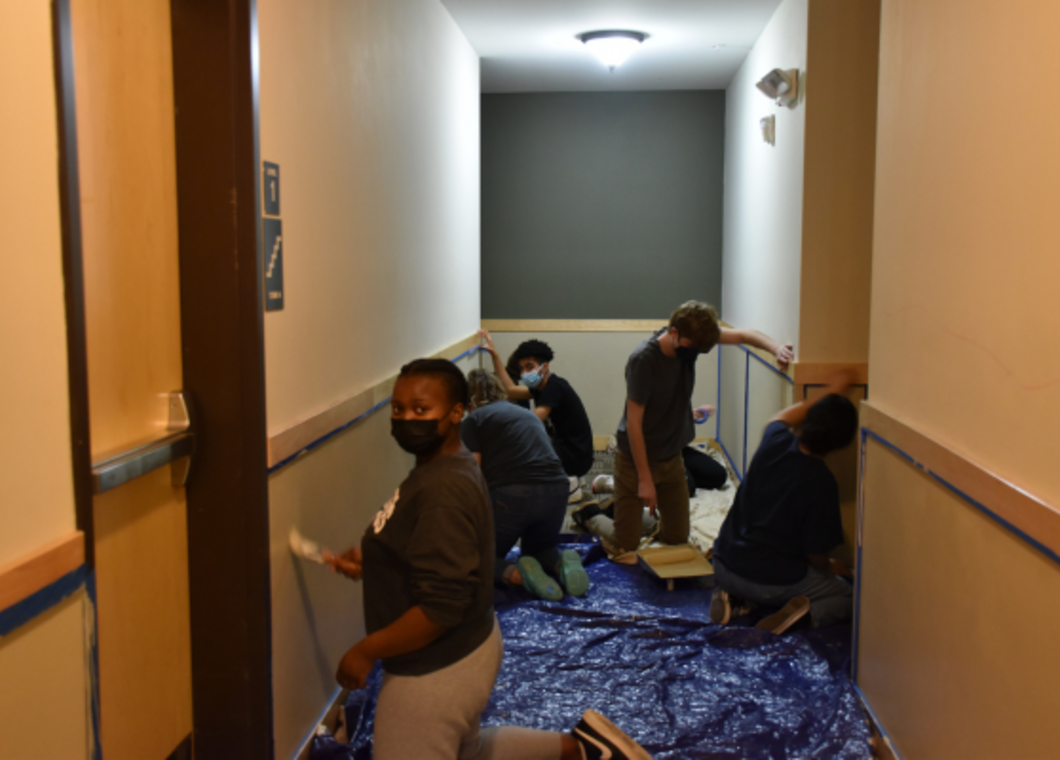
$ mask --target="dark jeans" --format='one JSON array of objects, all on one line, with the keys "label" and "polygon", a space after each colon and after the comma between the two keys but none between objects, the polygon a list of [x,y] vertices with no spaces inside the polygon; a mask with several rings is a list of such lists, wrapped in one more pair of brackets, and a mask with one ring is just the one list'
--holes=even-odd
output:
[{"label": "dark jeans", "polygon": [[547,572],[557,572],[560,556],[557,547],[559,533],[565,516],[569,488],[567,481],[550,483],[520,484],[490,489],[494,515],[496,542],[495,582],[503,582],[503,571],[511,564],[504,560],[517,541],[521,540],[522,555],[535,557]]},{"label": "dark jeans", "polygon": [[726,468],[708,455],[696,449],[686,446],[682,451],[682,458],[684,463],[689,492],[692,496],[697,488],[707,490],[721,489],[727,481],[728,475]]},{"label": "dark jeans", "polygon": [[853,611],[853,586],[831,573],[809,566],[805,577],[799,582],[788,585],[776,585],[764,584],[746,579],[732,572],[715,556],[713,560],[715,586],[735,596],[757,605],[780,608],[795,596],[806,596],[810,601],[810,613],[815,627],[850,621]]}]

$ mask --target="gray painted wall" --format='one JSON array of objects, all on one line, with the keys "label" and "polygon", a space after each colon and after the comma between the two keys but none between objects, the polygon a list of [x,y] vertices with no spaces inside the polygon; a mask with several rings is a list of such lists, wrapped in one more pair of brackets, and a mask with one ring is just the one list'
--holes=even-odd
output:
[{"label": "gray painted wall", "polygon": [[720,306],[721,284],[725,91],[665,91],[661,92],[500,94],[482,96],[482,318],[551,318],[602,319],[666,317],[682,301],[694,298]]}]

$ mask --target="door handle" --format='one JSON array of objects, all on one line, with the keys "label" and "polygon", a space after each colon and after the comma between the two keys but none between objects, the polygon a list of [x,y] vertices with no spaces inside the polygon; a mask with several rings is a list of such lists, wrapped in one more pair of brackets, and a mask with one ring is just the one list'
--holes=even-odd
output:
[{"label": "door handle", "polygon": [[176,391],[169,394],[168,405],[169,417],[165,436],[134,445],[129,449],[93,462],[92,468],[94,493],[102,494],[163,466],[173,463],[173,485],[178,488],[186,485],[190,473],[195,444],[192,409],[184,391]]}]

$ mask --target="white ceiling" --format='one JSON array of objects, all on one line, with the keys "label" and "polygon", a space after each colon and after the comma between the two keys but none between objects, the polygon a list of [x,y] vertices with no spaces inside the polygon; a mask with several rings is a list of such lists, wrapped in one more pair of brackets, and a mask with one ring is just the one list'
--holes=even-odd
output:
[{"label": "white ceiling", "polygon": [[[441,0],[481,58],[481,85],[484,93],[521,92],[698,89],[725,89],[781,0]],[[578,33],[600,29],[628,29],[647,33],[650,38],[621,66],[611,73],[574,37]]]}]

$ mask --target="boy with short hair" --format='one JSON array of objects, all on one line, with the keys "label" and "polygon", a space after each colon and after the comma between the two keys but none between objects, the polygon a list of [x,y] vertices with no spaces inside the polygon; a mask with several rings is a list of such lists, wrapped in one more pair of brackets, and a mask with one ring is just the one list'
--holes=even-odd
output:
[{"label": "boy with short hair", "polygon": [[492,357],[497,377],[501,380],[510,399],[515,400],[535,400],[534,412],[543,422],[548,421],[552,427],[552,444],[563,465],[564,470],[572,480],[572,486],[576,488],[577,480],[591,469],[593,462],[593,444],[592,429],[580,397],[567,380],[551,372],[549,365],[555,355],[547,343],[534,339],[522,342],[510,358],[520,368],[522,385],[515,383],[509,375],[488,331],[480,329],[479,333],[485,340],[485,347]]},{"label": "boy with short hair", "polygon": [[630,356],[626,366],[627,401],[617,432],[618,451],[615,457],[615,515],[613,539],[609,548],[612,557],[620,561],[629,561],[639,544],[643,529],[643,507],[660,516],[661,524],[658,537],[663,543],[680,544],[687,542],[689,533],[689,494],[681,451],[695,438],[691,399],[695,382],[695,361],[699,354],[708,352],[718,344],[748,344],[773,353],[782,369],[793,359],[792,347],[775,341],[756,331],[719,327],[716,310],[704,302],[688,301],[673,311],[668,326],[641,343]]},{"label": "boy with short hair", "polygon": [[850,575],[844,564],[826,555],[843,541],[837,481],[823,460],[828,453],[848,446],[855,436],[858,424],[857,408],[843,395],[853,377],[841,374],[831,383],[824,396],[815,402],[805,400],[777,414],[768,426],[714,545],[715,586],[710,611],[712,622],[727,624],[732,614],[732,596],[754,605],[783,608],[759,622],[758,627],[780,634],[809,613],[814,627],[849,620],[852,613],[852,587],[836,575]]}]

